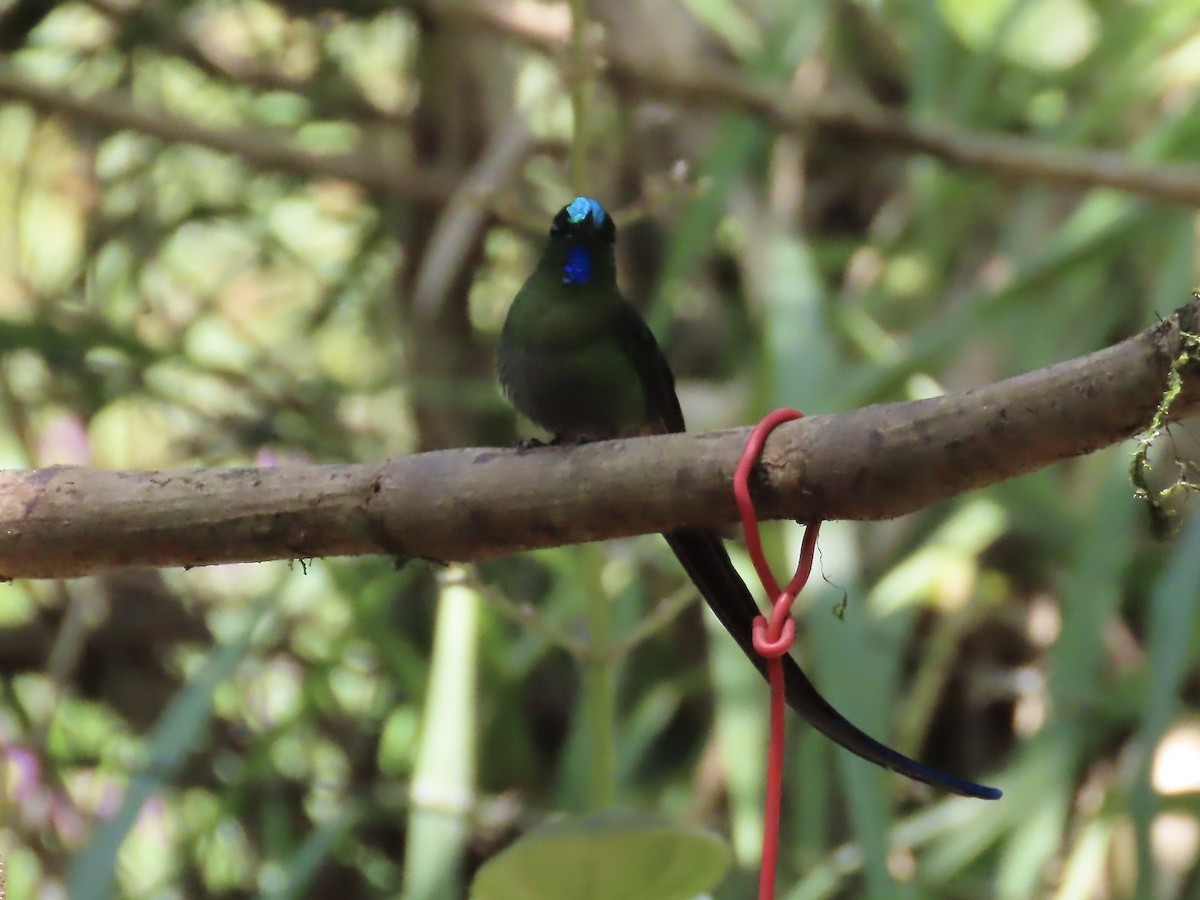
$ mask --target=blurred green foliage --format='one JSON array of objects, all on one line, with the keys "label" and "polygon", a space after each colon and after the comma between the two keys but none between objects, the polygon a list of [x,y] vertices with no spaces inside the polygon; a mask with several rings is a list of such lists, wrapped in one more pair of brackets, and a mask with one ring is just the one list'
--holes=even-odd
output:
[{"label": "blurred green foliage", "polygon": [[[462,4],[224,0],[141,3],[5,1],[0,17],[0,465],[146,467],[375,459],[439,446],[508,443],[517,426],[492,381],[491,345],[551,214],[569,197],[570,88],[580,73],[535,45],[544,30],[566,41],[563,3]],[[758,853],[767,693],[750,666],[686,596],[683,574],[651,538],[532,554],[463,572],[378,559],[309,561],[0,585],[0,839],[9,896],[104,896],[111,878],[122,897],[458,897],[478,867],[517,836],[596,797],[579,665],[590,653],[588,596],[607,597],[616,802],[727,836],[736,866],[717,896],[749,897]],[[818,581],[805,595],[799,652],[822,689],[858,724],[935,766],[1004,787],[1000,803],[946,800],[852,758],[797,724],[790,738],[781,897],[1176,897],[1200,892],[1199,533],[1194,521],[1170,541],[1154,541],[1132,495],[1127,444],[891,522],[826,526]],[[742,115],[641,96],[637,82],[608,85],[601,73],[589,111],[586,177],[621,225],[622,282],[668,350],[692,430],[749,422],[778,404],[821,413],[969,387],[1098,349],[1170,312],[1195,285],[1196,213],[1123,193],[1018,183],[826,131],[787,136]],[[1192,0],[940,0],[779,4],[766,0],[592,1],[586,8],[613,46],[646,67],[729,68],[808,95],[864,96],[924,120],[1076,148],[1110,148],[1147,162],[1200,156],[1200,11]],[[1193,428],[1174,425],[1150,453],[1152,486],[1200,454]],[[88,106],[14,99],[11,84],[45,85]],[[783,525],[769,537],[780,561],[799,536]],[[510,138],[520,150],[495,170],[483,162]]]}]

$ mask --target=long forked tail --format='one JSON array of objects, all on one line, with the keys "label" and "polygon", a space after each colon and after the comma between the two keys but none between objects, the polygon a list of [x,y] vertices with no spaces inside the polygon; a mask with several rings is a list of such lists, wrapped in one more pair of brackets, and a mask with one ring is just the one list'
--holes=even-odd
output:
[{"label": "long forked tail", "polygon": [[[701,529],[682,529],[662,535],[718,619],[761,673],[766,677],[766,662],[753,647],[752,624],[760,610],[733,565],[717,533]],[[783,656],[786,699],[789,705],[820,732],[856,755],[912,779],[939,787],[956,794],[982,799],[999,799],[1000,790],[947,775],[909,758],[870,737],[847,720],[819,693],[792,657]]]}]

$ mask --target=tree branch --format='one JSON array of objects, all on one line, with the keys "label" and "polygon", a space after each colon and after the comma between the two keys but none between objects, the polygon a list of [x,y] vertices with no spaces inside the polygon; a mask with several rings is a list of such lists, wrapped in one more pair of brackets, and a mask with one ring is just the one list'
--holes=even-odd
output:
[{"label": "tree branch", "polygon": [[449,197],[458,186],[458,173],[414,169],[410,166],[402,167],[372,154],[357,152],[336,154],[311,152],[297,145],[289,138],[264,130],[210,128],[160,109],[138,108],[120,96],[101,94],[82,98],[67,89],[40,84],[22,77],[7,67],[0,67],[0,100],[21,102],[43,111],[60,114],[107,131],[133,131],[169,142],[193,144],[237,157],[247,164],[309,177],[341,179],[403,198],[439,200]]},{"label": "tree branch", "polygon": [[[714,526],[735,519],[731,477],[749,430],[744,428],[701,435],[672,435],[524,452],[471,448],[419,454],[376,464],[126,472],[76,468],[0,472],[0,577],[68,577],[132,566],[196,565],[286,558],[377,553],[448,560],[480,560],[529,549],[693,526]],[[1184,380],[1167,416],[1172,421],[1200,412],[1200,364],[1185,335],[1200,332],[1200,297],[1164,322],[1099,352],[959,394],[809,418],[781,427],[768,442],[758,473],[757,495],[763,515],[776,518],[870,520],[894,517],[1122,440],[1146,426],[1160,404],[1173,365]]]},{"label": "tree branch", "polygon": [[[906,114],[881,107],[865,98],[823,96],[806,101],[790,85],[756,79],[732,68],[706,64],[703,70],[676,70],[664,65],[662,60],[635,59],[610,40],[603,52],[608,79],[636,89],[637,94],[702,107],[736,110],[765,121],[781,133],[804,133],[816,126],[879,145],[935,157],[951,165],[980,170],[997,177],[1087,188],[1108,187],[1174,204],[1200,206],[1200,166],[1158,161],[1141,162],[1121,153],[1066,147],[1029,139],[940,124],[913,122]],[[531,48],[554,56],[564,53],[570,29],[569,18],[547,15],[544,4],[509,0],[487,0],[483,2],[442,2],[431,6],[432,13],[453,24],[500,33]]]}]

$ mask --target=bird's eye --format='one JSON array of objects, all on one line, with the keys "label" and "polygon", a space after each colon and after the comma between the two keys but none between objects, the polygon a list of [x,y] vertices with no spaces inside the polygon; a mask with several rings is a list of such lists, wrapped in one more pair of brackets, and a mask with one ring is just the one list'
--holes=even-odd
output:
[{"label": "bird's eye", "polygon": [[553,220],[550,229],[550,237],[558,237],[566,232],[568,224],[568,219],[564,211],[560,211]]}]

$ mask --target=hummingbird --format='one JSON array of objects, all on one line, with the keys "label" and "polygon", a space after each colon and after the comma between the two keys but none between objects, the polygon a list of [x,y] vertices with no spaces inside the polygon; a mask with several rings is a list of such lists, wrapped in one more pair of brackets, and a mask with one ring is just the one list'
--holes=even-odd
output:
[{"label": "hummingbird", "polygon": [[[567,444],[644,435],[684,432],[685,424],[671,369],[650,328],[622,294],[616,281],[615,223],[598,200],[580,196],[556,213],[535,269],[514,298],[504,323],[498,347],[498,373],[502,388],[518,412],[554,436],[554,442]],[[715,616],[765,678],[767,663],[754,649],[751,629],[760,609],[734,567],[718,532],[699,528],[679,528],[662,535]],[[881,744],[844,718],[819,692],[791,655],[782,656],[786,699],[789,706],[823,734],[859,757],[913,779],[968,797],[997,800],[1001,791],[939,772]]]}]

